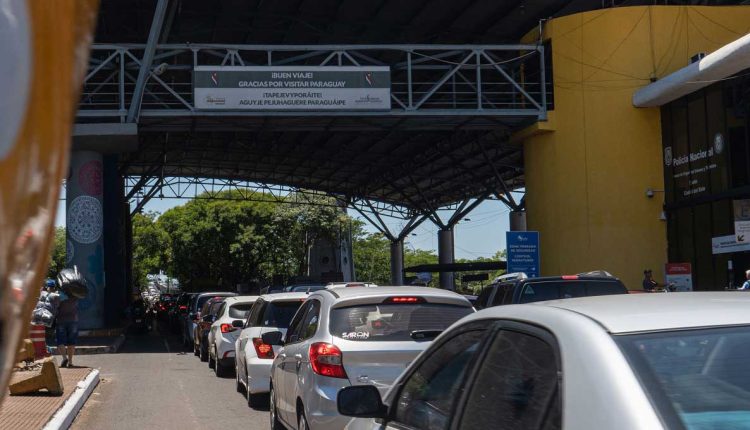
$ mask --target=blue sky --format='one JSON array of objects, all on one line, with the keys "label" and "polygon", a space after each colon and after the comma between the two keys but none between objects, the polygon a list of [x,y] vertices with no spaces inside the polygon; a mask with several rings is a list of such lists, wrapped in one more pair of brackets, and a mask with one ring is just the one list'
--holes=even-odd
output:
[{"label": "blue sky", "polygon": [[[466,217],[471,221],[461,221],[454,229],[456,258],[490,257],[500,250],[505,248],[505,232],[509,229],[508,209],[501,201],[484,201]],[[405,247],[411,248],[437,251],[437,234],[438,228],[431,222],[425,220],[406,240]],[[187,199],[162,199],[154,198],[145,207],[145,211],[156,211],[162,213],[170,208],[188,201]],[[57,214],[56,225],[65,226],[65,193],[63,188]],[[384,218],[393,232],[397,231],[406,222],[399,220]],[[349,210],[349,214],[354,217],[365,221],[368,231],[377,231],[355,211]],[[446,221],[450,215],[449,212],[441,213],[441,218]]]}]

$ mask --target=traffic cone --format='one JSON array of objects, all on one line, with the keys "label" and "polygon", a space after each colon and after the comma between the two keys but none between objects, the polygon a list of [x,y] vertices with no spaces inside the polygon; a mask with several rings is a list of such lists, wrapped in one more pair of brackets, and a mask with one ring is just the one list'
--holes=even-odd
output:
[{"label": "traffic cone", "polygon": [[32,342],[34,347],[35,355],[36,359],[44,358],[50,356],[46,346],[46,331],[45,326],[41,325],[31,324],[31,327],[29,336]]}]

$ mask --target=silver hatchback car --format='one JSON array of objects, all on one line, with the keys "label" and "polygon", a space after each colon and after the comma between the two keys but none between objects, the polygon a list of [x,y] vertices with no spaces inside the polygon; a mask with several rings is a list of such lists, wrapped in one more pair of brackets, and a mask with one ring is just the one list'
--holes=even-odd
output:
[{"label": "silver hatchback car", "polygon": [[283,341],[281,332],[264,333],[262,337],[264,343],[275,345],[283,344],[283,348],[274,360],[271,371],[270,414],[272,429],[327,429],[342,428],[350,419],[338,414],[336,404],[337,394],[340,389],[351,385],[373,385],[384,394],[402,372],[420,352],[427,348],[433,339],[454,322],[474,311],[469,301],[460,295],[444,290],[419,287],[336,287],[312,293],[292,319]]}]

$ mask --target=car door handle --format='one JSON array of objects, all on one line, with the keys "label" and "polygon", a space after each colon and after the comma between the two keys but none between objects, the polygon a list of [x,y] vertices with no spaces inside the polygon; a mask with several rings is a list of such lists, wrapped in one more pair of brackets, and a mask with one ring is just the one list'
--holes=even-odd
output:
[{"label": "car door handle", "polygon": [[302,355],[300,354],[295,354],[294,357],[297,362],[301,362],[302,358]]}]

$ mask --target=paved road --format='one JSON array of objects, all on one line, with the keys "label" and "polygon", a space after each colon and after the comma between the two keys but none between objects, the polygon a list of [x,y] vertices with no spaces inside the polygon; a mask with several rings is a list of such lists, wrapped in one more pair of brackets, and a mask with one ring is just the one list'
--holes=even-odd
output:
[{"label": "paved road", "polygon": [[121,429],[125,430],[142,429],[259,429],[269,429],[268,411],[249,408],[243,395],[236,392],[234,376],[227,378],[217,378],[207,365],[194,356],[191,351],[186,353],[176,337],[152,333],[144,336],[129,336],[118,354],[93,355],[76,357],[76,364],[99,368],[102,381],[79,414],[72,427],[77,430],[100,429]]}]

